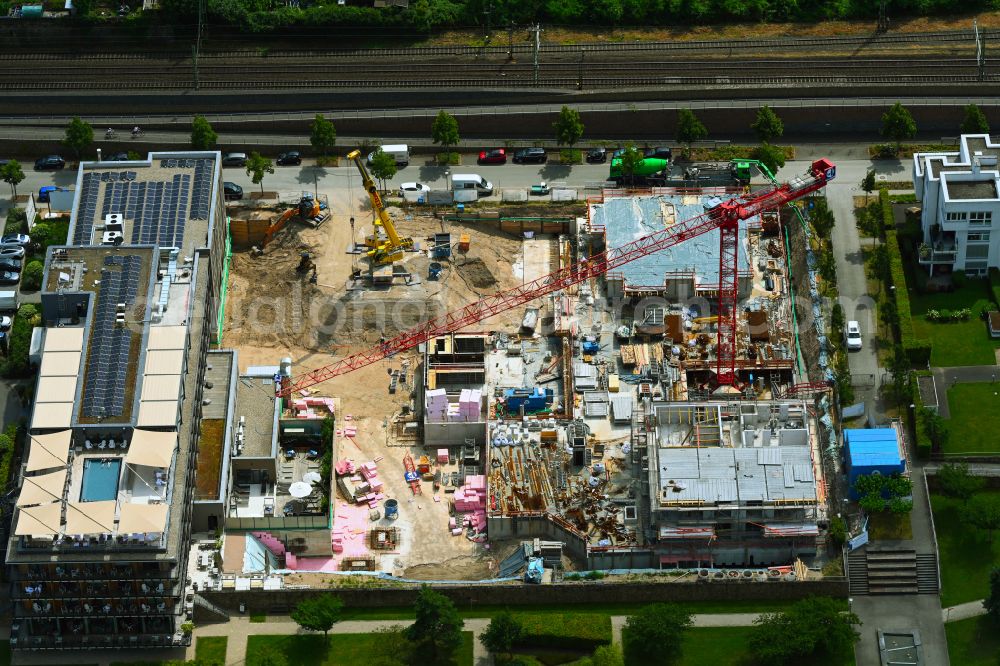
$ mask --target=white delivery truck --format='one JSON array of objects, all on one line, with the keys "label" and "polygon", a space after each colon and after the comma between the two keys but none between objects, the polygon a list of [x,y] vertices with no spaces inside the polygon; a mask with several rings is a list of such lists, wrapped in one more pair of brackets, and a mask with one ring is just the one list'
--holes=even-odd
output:
[{"label": "white delivery truck", "polygon": [[18,307],[18,298],[17,292],[8,290],[9,291],[0,291],[0,311],[15,311]]},{"label": "white delivery truck", "polygon": [[[393,157],[398,167],[406,167],[409,162],[409,157],[408,146],[405,144],[381,145],[381,151]],[[377,151],[372,151],[368,156],[367,161],[370,166],[372,159]]]},{"label": "white delivery truck", "polygon": [[494,188],[492,183],[486,180],[477,174],[455,174],[451,176],[452,190],[455,194],[456,201],[471,200],[462,196],[475,192],[475,198],[492,195]]}]

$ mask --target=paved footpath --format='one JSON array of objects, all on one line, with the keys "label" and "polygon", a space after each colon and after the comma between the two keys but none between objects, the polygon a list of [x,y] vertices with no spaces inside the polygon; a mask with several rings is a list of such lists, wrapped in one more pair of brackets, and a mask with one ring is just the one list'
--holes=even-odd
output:
[{"label": "paved footpath", "polygon": [[975,600],[977,601],[968,602],[951,607],[942,609],[942,619],[944,623],[957,621],[985,615],[987,611],[983,605],[984,600]]}]

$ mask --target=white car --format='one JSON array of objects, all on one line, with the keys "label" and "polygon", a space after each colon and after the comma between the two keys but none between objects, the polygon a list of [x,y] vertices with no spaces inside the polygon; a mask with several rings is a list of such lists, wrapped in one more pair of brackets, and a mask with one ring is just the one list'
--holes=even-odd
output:
[{"label": "white car", "polygon": [[408,192],[410,196],[420,196],[429,192],[431,188],[424,184],[416,182],[405,182],[400,185],[399,192],[401,197],[407,197]]},{"label": "white car", "polygon": [[847,322],[846,335],[848,350],[858,350],[862,349],[862,340],[859,322],[854,320]]},{"label": "white car", "polygon": [[4,315],[0,315],[0,331],[6,331],[11,327],[12,323],[12,317]]},{"label": "white car", "polygon": [[25,251],[24,247],[17,245],[12,246],[0,246],[0,260],[5,259],[23,259],[25,255]]}]

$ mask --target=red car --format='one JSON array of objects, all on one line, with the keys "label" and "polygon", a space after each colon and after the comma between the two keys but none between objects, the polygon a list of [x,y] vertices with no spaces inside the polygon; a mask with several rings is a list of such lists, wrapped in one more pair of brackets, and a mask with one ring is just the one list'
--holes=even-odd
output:
[{"label": "red car", "polygon": [[502,148],[479,152],[478,164],[506,164],[507,160],[506,150]]}]

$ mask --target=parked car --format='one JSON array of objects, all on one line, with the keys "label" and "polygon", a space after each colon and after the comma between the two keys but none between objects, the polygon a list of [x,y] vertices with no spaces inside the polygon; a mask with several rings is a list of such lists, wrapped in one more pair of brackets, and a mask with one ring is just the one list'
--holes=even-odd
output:
[{"label": "parked car", "polygon": [[246,153],[225,153],[222,158],[222,165],[230,167],[244,167],[248,159]]},{"label": "parked car", "polygon": [[11,271],[20,272],[21,268],[21,260],[8,258],[6,259],[0,259],[0,271]]},{"label": "parked car", "polygon": [[516,151],[513,157],[513,162],[517,164],[524,164],[531,163],[542,164],[546,163],[547,159],[546,151],[542,148],[524,148]]},{"label": "parked car", "polygon": [[31,238],[26,234],[12,234],[0,237],[0,245],[6,246],[10,246],[14,245],[23,247],[31,243]]},{"label": "parked car", "polygon": [[300,151],[291,151],[279,154],[276,161],[277,165],[300,165],[302,161]]},{"label": "parked car", "polygon": [[5,331],[11,327],[12,323],[12,317],[3,314],[0,318],[0,330]]},{"label": "parked car", "polygon": [[0,284],[8,284],[12,285],[17,284],[20,280],[20,273],[15,271],[0,271]]},{"label": "parked car", "polygon": [[416,182],[406,182],[401,184],[399,190],[400,196],[405,197],[407,193],[420,195],[429,192],[431,188],[424,184]]},{"label": "parked car", "polygon": [[862,340],[859,322],[854,320],[848,321],[846,330],[847,346],[848,350],[858,350],[862,349]]},{"label": "parked car", "polygon": [[10,258],[19,259],[23,259],[25,255],[25,248],[19,245],[9,246],[4,246],[0,245],[0,259]]},{"label": "parked car", "polygon": [[480,152],[478,159],[478,164],[506,164],[507,158],[506,152],[504,148],[499,148]]},{"label": "parked car", "polygon": [[243,197],[243,191],[242,187],[234,183],[226,181],[224,184],[224,200],[241,200]]},{"label": "parked car", "polygon": [[654,147],[645,151],[644,158],[653,158],[671,160],[672,158],[672,150],[668,147]]},{"label": "parked car", "polygon": [[129,156],[127,152],[119,152],[110,155],[104,158],[104,161],[110,161],[114,162],[123,161],[128,161],[130,160]]},{"label": "parked car", "polygon": [[589,150],[586,155],[586,162],[594,164],[601,163],[605,163],[607,159],[607,149],[602,147],[596,147]]},{"label": "parked car", "polygon": [[65,160],[60,155],[51,155],[40,158],[35,161],[34,166],[35,170],[60,170],[64,168],[66,164]]},{"label": "parked car", "polygon": [[65,190],[61,187],[55,186],[44,186],[39,189],[38,198],[38,202],[45,203],[50,202],[50,192],[60,192]]}]

